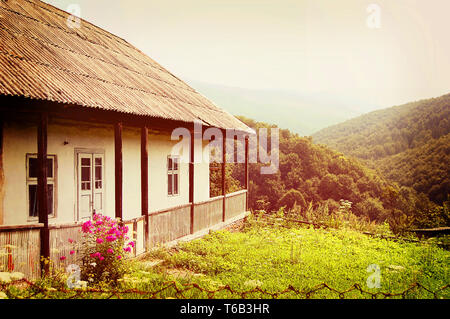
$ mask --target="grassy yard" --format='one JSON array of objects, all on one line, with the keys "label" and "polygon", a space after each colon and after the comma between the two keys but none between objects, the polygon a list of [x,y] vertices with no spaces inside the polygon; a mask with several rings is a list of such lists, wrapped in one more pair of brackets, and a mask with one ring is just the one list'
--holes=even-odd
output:
[{"label": "grassy yard", "polygon": [[[372,292],[402,292],[412,284],[417,282],[433,291],[449,283],[448,269],[450,253],[432,244],[397,242],[372,237],[350,230],[313,229],[305,227],[293,227],[263,226],[256,223],[242,231],[236,232],[222,231],[214,232],[200,239],[185,243],[171,249],[159,249],[135,263],[132,275],[134,283],[145,281],[151,286],[162,280],[174,280],[179,283],[195,283],[211,291],[228,284],[233,290],[246,291],[257,287],[270,292],[277,292],[292,286],[300,290],[307,290],[323,283],[340,291],[346,290],[356,283],[364,290]],[[375,268],[379,266],[380,288],[368,288],[367,281],[369,276],[376,277]],[[407,293],[406,298],[429,298],[433,296],[420,288]],[[338,293],[323,289],[310,296],[316,298],[338,298]],[[208,296],[195,290],[184,293],[188,297],[203,297]],[[344,296],[356,298],[365,297],[358,291],[352,291]],[[238,297],[222,291],[215,297]],[[301,297],[292,292],[280,297],[289,298]],[[438,295],[448,299],[450,288]],[[268,297],[262,293],[249,294],[254,297]],[[161,261],[157,266],[148,267],[155,261]],[[368,271],[369,265],[375,265],[372,270]]]},{"label": "grassy yard", "polygon": [[[340,292],[344,291],[357,284],[365,291],[370,292],[401,293],[414,283],[419,283],[433,292],[450,283],[448,271],[450,252],[439,247],[432,243],[420,243],[402,242],[370,237],[359,232],[345,229],[314,229],[305,226],[283,225],[269,225],[254,220],[247,223],[238,231],[223,230],[211,233],[205,237],[170,248],[160,248],[137,259],[127,261],[131,267],[116,289],[123,291],[129,289],[127,293],[119,294],[124,298],[156,297],[161,298],[269,298],[273,297],[257,289],[272,293],[280,292],[291,286],[303,293],[298,294],[292,291],[276,296],[280,298],[305,298],[308,291],[324,283]],[[50,287],[61,286],[61,282],[45,280],[38,284],[46,289],[45,295],[34,290],[35,298],[115,298],[119,296],[101,292],[111,287],[103,287],[98,291],[84,291],[75,295],[67,292],[62,293]],[[313,292],[309,298],[340,298],[339,292],[324,288]],[[403,297],[410,298],[432,298],[434,295],[419,287],[408,291]],[[369,298],[372,297],[355,289],[340,296],[347,298]],[[379,288],[367,285],[367,279],[376,277],[375,267],[379,267]],[[450,298],[450,288],[439,292],[437,297]],[[14,295],[30,296],[30,291],[26,292],[14,289]],[[156,293],[152,294],[139,294],[136,290]],[[244,296],[236,292],[251,291]],[[228,285],[234,292],[224,289]],[[372,269],[368,271],[369,265],[374,265]],[[384,297],[379,293],[378,298]],[[376,282],[369,280],[369,284]]]}]

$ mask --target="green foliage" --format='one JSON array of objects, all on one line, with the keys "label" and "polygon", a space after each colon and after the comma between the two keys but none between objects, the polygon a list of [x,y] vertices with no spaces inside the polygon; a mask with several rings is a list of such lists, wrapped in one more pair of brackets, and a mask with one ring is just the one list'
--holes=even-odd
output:
[{"label": "green foliage", "polygon": [[304,198],[301,192],[297,190],[293,189],[291,189],[282,196],[277,204],[281,207],[285,206],[288,209],[292,209],[295,205],[301,208],[306,208],[306,203]]},{"label": "green foliage", "polygon": [[376,111],[361,116],[324,129],[313,135],[315,141],[325,144],[350,156],[356,157],[364,161],[367,165],[380,171],[385,177],[404,186],[412,187],[418,192],[424,193],[434,202],[441,205],[446,199],[450,191],[450,172],[448,164],[450,160],[450,94],[437,98],[429,99]]},{"label": "green foliage", "polygon": [[[285,129],[280,129],[279,153],[280,157],[279,170],[276,174],[266,175],[259,174],[262,164],[250,164],[249,169],[250,184],[249,189],[249,200],[250,208],[255,210],[276,211],[284,205],[290,210],[295,202],[294,195],[298,200],[297,205],[303,209],[311,202],[313,211],[321,211],[324,203],[328,204],[332,214],[339,206],[338,202],[343,199],[352,202],[352,213],[359,217],[380,223],[388,222],[394,231],[400,233],[413,226],[418,227],[423,227],[428,224],[442,225],[446,219],[442,210],[425,197],[419,194],[413,189],[406,187],[400,187],[384,178],[375,170],[366,167],[355,159],[348,158],[343,155],[323,145],[313,144],[311,138],[298,136]],[[274,127],[272,125],[241,117],[241,120],[254,129]],[[234,173],[227,175],[231,178],[243,175],[243,166],[238,164],[232,167]],[[424,216],[428,216],[428,222],[424,223]],[[299,199],[300,195],[304,200]]]}]

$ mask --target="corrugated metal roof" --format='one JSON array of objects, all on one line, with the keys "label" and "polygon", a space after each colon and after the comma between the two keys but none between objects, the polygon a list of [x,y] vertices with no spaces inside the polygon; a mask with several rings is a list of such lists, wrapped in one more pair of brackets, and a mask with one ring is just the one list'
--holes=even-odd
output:
[{"label": "corrugated metal roof", "polygon": [[81,28],[71,28],[66,24],[70,14],[38,0],[1,0],[0,5],[0,94],[21,96],[120,112],[188,122],[200,120],[206,124],[221,128],[231,128],[248,131],[248,127],[229,113],[220,108],[165,69],[152,59],[124,40],[82,19]]}]

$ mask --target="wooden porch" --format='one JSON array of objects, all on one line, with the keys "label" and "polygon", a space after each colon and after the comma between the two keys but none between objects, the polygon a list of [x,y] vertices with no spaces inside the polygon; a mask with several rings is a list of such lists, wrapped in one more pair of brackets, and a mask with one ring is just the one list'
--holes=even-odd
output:
[{"label": "wooden porch", "polygon": [[[124,224],[128,226],[130,238],[134,238],[136,244],[131,255],[137,256],[150,250],[158,245],[170,243],[179,240],[194,238],[206,233],[211,229],[221,228],[229,222],[243,218],[246,214],[246,189],[225,196],[226,209],[225,214],[225,220],[223,220],[223,210],[224,196],[219,196],[204,202],[186,205],[149,213],[147,225],[144,216],[125,221]],[[38,224],[15,226],[0,226],[0,264],[8,271],[23,272],[28,279],[34,279],[39,277],[41,273],[41,265],[40,261],[41,251],[41,234],[44,224],[39,222]],[[69,253],[73,248],[73,244],[69,243],[69,239],[76,241],[81,238],[81,223],[76,224],[56,225],[48,225],[50,259],[57,268],[76,262]],[[194,207],[194,218],[191,220],[191,207]],[[60,256],[65,256],[67,260],[61,261]],[[189,231],[193,228],[194,232]]]}]

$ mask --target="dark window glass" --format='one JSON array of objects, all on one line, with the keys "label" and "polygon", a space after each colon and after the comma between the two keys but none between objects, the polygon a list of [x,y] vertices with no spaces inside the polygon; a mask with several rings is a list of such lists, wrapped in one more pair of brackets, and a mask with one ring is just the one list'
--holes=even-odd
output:
[{"label": "dark window glass", "polygon": [[[37,189],[37,185],[30,185],[28,186],[29,196],[29,216],[32,217],[38,217],[38,206]],[[53,185],[48,183],[47,188],[48,213],[49,215],[53,214]]]},{"label": "dark window glass", "polygon": [[173,175],[172,174],[168,174],[168,194],[171,195],[173,194],[172,185],[172,179]]},{"label": "dark window glass", "polygon": [[37,217],[38,215],[37,195],[37,185],[30,185],[28,186],[29,192],[29,216],[32,217]]},{"label": "dark window glass", "polygon": [[[29,164],[28,162],[29,168],[29,178],[37,178],[38,176],[38,162],[37,158],[31,157],[29,157]],[[51,158],[47,158],[47,177],[49,178],[53,178],[53,159]]]},{"label": "dark window glass", "polygon": [[174,174],[173,177],[174,188],[173,192],[174,194],[178,194],[178,174]]},{"label": "dark window glass", "polygon": [[178,170],[178,163],[179,159],[178,158],[174,158],[173,161],[173,170]]},{"label": "dark window glass", "polygon": [[90,167],[82,167],[81,170],[81,180],[84,181],[90,181],[91,179],[91,172]]},{"label": "dark window glass", "polygon": [[95,158],[95,165],[97,165],[101,166],[102,164],[102,158]]},{"label": "dark window glass", "polygon": [[168,160],[168,170],[172,170],[172,166],[173,164],[172,158],[169,157]]},{"label": "dark window glass", "polygon": [[96,181],[101,180],[102,180],[102,167],[100,166],[96,166],[95,169],[95,179]]},{"label": "dark window glass", "polygon": [[90,158],[82,158],[81,161],[81,165],[84,166],[89,166],[91,165],[91,161]]}]

